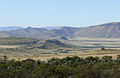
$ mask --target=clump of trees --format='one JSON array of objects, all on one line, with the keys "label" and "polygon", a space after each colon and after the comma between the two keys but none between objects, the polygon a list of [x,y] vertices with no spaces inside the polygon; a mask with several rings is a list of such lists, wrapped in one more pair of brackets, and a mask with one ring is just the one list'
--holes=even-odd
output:
[{"label": "clump of trees", "polygon": [[0,77],[5,78],[120,78],[120,55],[118,55],[115,60],[114,58],[113,60],[112,56],[104,56],[100,59],[99,57],[92,57],[92,56],[84,58],[77,57],[77,56],[71,57],[61,58],[63,59],[53,58],[51,59],[46,62],[38,60],[28,59],[20,61],[10,60],[9,61],[5,55],[3,59],[0,59]]}]

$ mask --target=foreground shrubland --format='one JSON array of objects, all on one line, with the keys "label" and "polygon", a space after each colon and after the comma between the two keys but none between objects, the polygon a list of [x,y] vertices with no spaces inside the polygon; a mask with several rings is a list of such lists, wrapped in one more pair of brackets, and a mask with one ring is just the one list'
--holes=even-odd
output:
[{"label": "foreground shrubland", "polygon": [[105,56],[100,59],[97,57],[92,57],[92,56],[84,58],[85,59],[76,56],[72,57],[67,57],[62,59],[54,58],[51,59],[46,62],[38,60],[37,61],[32,59],[28,59],[20,61],[11,60],[7,60],[7,58],[5,55],[4,58],[0,60],[0,78],[120,78],[120,57],[119,55],[115,58],[117,59],[112,59],[112,56]]}]

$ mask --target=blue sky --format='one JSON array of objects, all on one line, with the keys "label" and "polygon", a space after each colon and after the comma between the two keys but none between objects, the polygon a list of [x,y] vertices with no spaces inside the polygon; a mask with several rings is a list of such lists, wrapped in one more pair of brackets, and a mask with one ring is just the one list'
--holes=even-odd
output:
[{"label": "blue sky", "polygon": [[0,0],[0,25],[1,27],[6,26],[31,26],[35,27],[52,26],[76,26],[81,27],[93,25],[105,23],[112,22],[120,22],[120,0]]}]

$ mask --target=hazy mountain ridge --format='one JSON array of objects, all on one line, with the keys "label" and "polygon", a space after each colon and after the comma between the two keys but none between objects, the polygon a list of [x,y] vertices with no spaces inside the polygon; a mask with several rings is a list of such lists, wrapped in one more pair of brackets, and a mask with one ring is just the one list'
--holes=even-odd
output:
[{"label": "hazy mountain ridge", "polygon": [[45,39],[55,39],[59,37],[67,37],[65,38],[70,37],[83,37],[98,38],[120,38],[120,22],[111,22],[113,23],[108,23],[104,24],[91,26],[82,28],[72,27],[64,27],[57,29],[52,29],[38,28],[34,28],[30,27],[22,29],[15,30],[9,31],[2,31],[2,33],[12,36],[19,37],[28,37],[32,38]]},{"label": "hazy mountain ridge", "polygon": [[28,28],[15,30],[9,31],[2,31],[5,33],[11,35],[9,36],[20,37],[26,37],[37,38],[40,33],[48,29],[39,28],[35,28],[29,27]]},{"label": "hazy mountain ridge", "polygon": [[8,31],[20,29],[24,29],[24,27],[20,26],[9,26],[5,27],[0,27],[0,31]]}]

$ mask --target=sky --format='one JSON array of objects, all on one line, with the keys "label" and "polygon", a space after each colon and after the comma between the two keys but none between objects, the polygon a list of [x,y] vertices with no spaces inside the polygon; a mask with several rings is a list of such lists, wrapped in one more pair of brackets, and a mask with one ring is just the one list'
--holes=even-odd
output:
[{"label": "sky", "polygon": [[0,0],[0,27],[9,26],[21,26],[28,27],[26,26],[38,27],[55,26],[68,26],[79,27],[83,27],[100,24],[112,22],[120,22],[120,0]]}]

